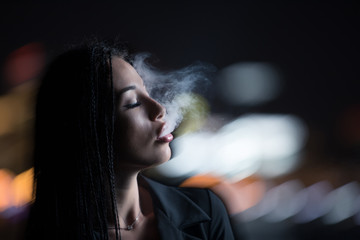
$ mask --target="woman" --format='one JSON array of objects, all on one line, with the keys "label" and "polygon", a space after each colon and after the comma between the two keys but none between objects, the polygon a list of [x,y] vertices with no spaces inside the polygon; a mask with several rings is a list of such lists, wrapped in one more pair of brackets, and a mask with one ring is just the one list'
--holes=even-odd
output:
[{"label": "woman", "polygon": [[131,64],[131,59],[124,46],[103,41],[94,41],[68,51],[57,58],[49,67],[42,81],[37,98],[34,159],[35,175],[35,200],[30,214],[27,235],[28,239],[233,239],[227,213],[222,203],[210,190],[172,187],[158,183],[139,174],[142,170],[169,161],[171,154],[169,144],[173,138],[171,134],[161,135],[167,125],[164,121],[165,109],[148,94],[141,78]]}]

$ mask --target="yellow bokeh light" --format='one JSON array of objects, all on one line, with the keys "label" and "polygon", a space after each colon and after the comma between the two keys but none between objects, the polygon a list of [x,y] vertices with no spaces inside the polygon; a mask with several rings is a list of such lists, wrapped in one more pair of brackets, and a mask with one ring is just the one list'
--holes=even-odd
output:
[{"label": "yellow bokeh light", "polygon": [[13,181],[14,175],[11,171],[4,169],[0,169],[0,212],[1,212],[12,206],[12,202],[13,192],[11,186],[11,182]]},{"label": "yellow bokeh light", "polygon": [[25,205],[32,200],[33,182],[33,167],[21,173],[16,176],[10,171],[6,169],[0,169],[0,213],[12,207],[20,207]]},{"label": "yellow bokeh light", "polygon": [[13,205],[17,207],[20,207],[26,204],[32,200],[33,184],[33,168],[27,170],[16,176],[12,182],[13,196],[13,201],[14,199]]}]

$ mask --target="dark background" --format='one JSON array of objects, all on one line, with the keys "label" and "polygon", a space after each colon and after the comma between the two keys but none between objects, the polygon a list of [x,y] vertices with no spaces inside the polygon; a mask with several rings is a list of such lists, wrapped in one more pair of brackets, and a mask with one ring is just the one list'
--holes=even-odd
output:
[{"label": "dark background", "polygon": [[[47,60],[51,59],[67,45],[81,40],[85,37],[93,34],[102,37],[113,37],[118,36],[139,51],[146,51],[151,53],[158,59],[157,66],[163,69],[177,69],[188,65],[196,61],[203,61],[214,65],[220,70],[229,65],[240,62],[269,62],[281,72],[284,84],[282,92],[277,98],[265,104],[251,108],[230,108],[217,102],[211,102],[212,110],[224,113],[230,110],[240,114],[248,112],[283,113],[293,114],[305,121],[310,131],[310,137],[307,149],[311,149],[305,157],[309,164],[301,171],[289,178],[299,178],[307,185],[323,179],[330,179],[336,188],[355,179],[359,182],[360,156],[360,112],[359,35],[360,6],[359,1],[267,1],[240,1],[236,4],[211,4],[204,1],[200,2],[175,4],[163,4],[117,1],[78,1],[71,3],[59,3],[51,0],[46,3],[26,2],[1,2],[0,7],[0,66],[3,71],[11,53],[27,44],[36,42],[44,46]],[[304,227],[306,236],[298,239],[339,239],[343,232],[343,222],[335,226],[324,227],[314,222],[307,225],[297,225],[298,228]],[[30,167],[29,158],[31,150],[25,151],[12,162],[2,159],[0,168],[8,168],[16,173],[20,173]],[[4,153],[8,146],[15,146],[11,153],[19,151],[14,143],[25,137],[20,129],[17,133],[0,136],[0,150]],[[0,98],[8,95],[17,84],[6,79],[2,71],[0,79]],[[276,233],[280,232],[275,223],[264,226],[255,221],[253,233],[261,233],[256,229],[267,229]],[[10,221],[0,222],[0,229],[15,233],[19,232],[16,227],[8,228]],[[348,236],[354,236],[353,232],[359,233],[358,225]],[[289,239],[291,238],[270,237],[266,239]],[[286,225],[282,221],[279,226],[286,229]],[[25,136],[31,140],[31,131]],[[330,162],[336,164],[325,167]],[[284,178],[278,182],[284,182],[288,179]],[[33,126],[29,123],[27,129]]]},{"label": "dark background", "polygon": [[[339,1],[335,3],[311,1],[307,2],[293,1],[248,1],[235,4],[186,3],[178,4],[152,4],[139,2],[131,4],[120,1],[98,3],[86,1],[79,1],[72,3],[20,3],[1,3],[1,30],[0,63],[4,63],[7,56],[16,49],[30,42],[44,43],[49,59],[66,44],[75,42],[90,34],[108,37],[118,36],[122,39],[130,42],[137,50],[150,52],[159,59],[158,64],[165,69],[182,67],[198,60],[213,64],[219,69],[236,62],[253,61],[269,62],[277,66],[282,72],[285,82],[285,89],[277,99],[262,107],[261,111],[296,113],[310,123],[330,131],[338,115],[348,106],[359,103],[359,20],[360,10],[358,1]],[[0,92],[5,94],[8,89],[9,84],[2,79]]]}]

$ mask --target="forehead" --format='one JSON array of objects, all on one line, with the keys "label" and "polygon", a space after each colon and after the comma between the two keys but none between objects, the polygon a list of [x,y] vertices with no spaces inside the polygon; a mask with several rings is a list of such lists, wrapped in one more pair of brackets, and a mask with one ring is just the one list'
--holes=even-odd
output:
[{"label": "forehead", "polygon": [[115,89],[119,90],[125,87],[132,85],[136,85],[141,86],[143,85],[143,81],[139,75],[133,67],[128,63],[119,57],[113,57],[112,60],[112,68],[113,80]]}]

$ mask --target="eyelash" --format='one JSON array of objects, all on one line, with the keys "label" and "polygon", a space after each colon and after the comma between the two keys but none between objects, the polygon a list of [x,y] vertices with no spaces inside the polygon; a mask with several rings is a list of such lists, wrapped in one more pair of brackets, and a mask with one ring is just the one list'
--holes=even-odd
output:
[{"label": "eyelash", "polygon": [[135,102],[137,103],[129,104],[128,104],[124,106],[126,109],[131,109],[139,106],[142,104],[139,102]]}]

